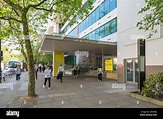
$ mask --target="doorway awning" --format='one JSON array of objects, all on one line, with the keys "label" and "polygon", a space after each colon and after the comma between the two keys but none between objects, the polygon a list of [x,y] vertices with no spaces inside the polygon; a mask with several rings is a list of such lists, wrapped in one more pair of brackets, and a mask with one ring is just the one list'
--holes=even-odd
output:
[{"label": "doorway awning", "polygon": [[58,51],[66,53],[72,53],[78,50],[81,51],[89,51],[89,53],[93,53],[97,55],[101,55],[101,54],[109,56],[116,56],[117,54],[117,43],[115,42],[98,41],[94,40],[88,40],[79,38],[69,37],[62,35],[44,35],[43,40],[42,38],[41,46],[39,50],[40,53],[52,53],[54,51]]}]

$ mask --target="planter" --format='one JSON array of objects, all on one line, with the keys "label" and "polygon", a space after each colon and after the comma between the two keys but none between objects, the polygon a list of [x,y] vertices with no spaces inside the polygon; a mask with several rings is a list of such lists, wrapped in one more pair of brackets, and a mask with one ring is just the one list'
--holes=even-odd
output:
[{"label": "planter", "polygon": [[133,92],[129,94],[131,95],[130,96],[141,100],[155,104],[159,106],[162,106],[163,108],[163,101],[158,100],[151,98],[143,96],[134,92]]}]

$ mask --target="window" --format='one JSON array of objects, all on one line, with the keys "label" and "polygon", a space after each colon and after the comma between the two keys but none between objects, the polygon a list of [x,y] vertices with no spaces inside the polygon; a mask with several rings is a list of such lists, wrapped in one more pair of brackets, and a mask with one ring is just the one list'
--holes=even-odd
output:
[{"label": "window", "polygon": [[95,19],[95,21],[98,21],[100,19],[100,15],[98,14],[100,14],[99,7],[95,10],[95,16],[96,14]]},{"label": "window", "polygon": [[97,40],[107,36],[116,32],[117,32],[117,18],[114,18],[114,19],[102,26],[95,30],[83,37],[84,38],[90,39],[93,40]]},{"label": "window", "polygon": [[94,30],[91,34],[91,38],[92,40],[96,40],[95,36],[95,32]]},{"label": "window", "polygon": [[105,16],[108,12],[109,14],[110,9],[109,4],[109,0],[105,0],[104,4],[105,6]]},{"label": "window", "polygon": [[111,34],[110,23],[110,22],[106,24],[105,27],[105,36],[106,36]]},{"label": "window", "polygon": [[[111,11],[117,7],[117,0],[106,0],[97,8],[85,19],[79,24],[79,33],[80,33],[84,30],[86,29],[97,21],[103,17]],[[62,31],[66,32],[70,27],[71,21],[68,26],[67,24],[67,27]],[[86,7],[87,6],[86,4],[82,7]],[[76,18],[72,19],[75,21],[76,21]],[[79,14],[80,17],[81,16],[83,14]]]},{"label": "window", "polygon": [[105,11],[104,6],[105,8],[104,4],[101,4],[99,8],[99,13],[100,11],[99,15],[99,19],[101,19],[104,15],[105,17]]},{"label": "window", "polygon": [[118,6],[116,4],[118,3],[116,1],[118,0],[110,0],[110,11],[111,11],[115,8]]}]

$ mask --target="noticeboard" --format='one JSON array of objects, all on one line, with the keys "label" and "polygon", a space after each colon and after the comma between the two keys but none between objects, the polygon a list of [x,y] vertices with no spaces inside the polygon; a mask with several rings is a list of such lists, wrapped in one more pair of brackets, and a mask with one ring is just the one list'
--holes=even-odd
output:
[{"label": "noticeboard", "polygon": [[109,60],[105,60],[105,70],[108,71],[112,71],[113,69],[113,59],[107,59]]}]

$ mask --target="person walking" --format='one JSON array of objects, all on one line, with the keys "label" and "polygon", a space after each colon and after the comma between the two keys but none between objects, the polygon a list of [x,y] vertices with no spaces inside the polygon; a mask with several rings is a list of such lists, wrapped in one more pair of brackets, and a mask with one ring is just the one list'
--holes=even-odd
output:
[{"label": "person walking", "polygon": [[80,65],[78,63],[77,68],[77,74],[79,77],[80,73]]},{"label": "person walking", "polygon": [[60,76],[59,75],[60,79],[59,77],[61,83],[62,81],[62,80],[64,69],[62,65],[61,63],[58,69],[58,73]]},{"label": "person walking", "polygon": [[6,75],[4,71],[2,71],[2,78],[4,82],[5,80],[5,76],[6,78],[5,74]]},{"label": "person walking", "polygon": [[98,76],[98,81],[102,81],[102,75],[103,73],[102,68],[99,67],[97,70]]},{"label": "person walking", "polygon": [[15,71],[16,76],[16,80],[20,80],[20,78],[21,72],[19,68],[17,67]]},{"label": "person walking", "polygon": [[77,77],[77,66],[75,64],[73,69],[74,71],[74,77]]},{"label": "person walking", "polygon": [[47,79],[49,84],[48,88],[50,91],[51,87],[51,71],[50,66],[47,66],[47,69],[45,69],[44,74],[45,80],[44,81],[43,88],[47,87],[46,86],[46,85]]}]

